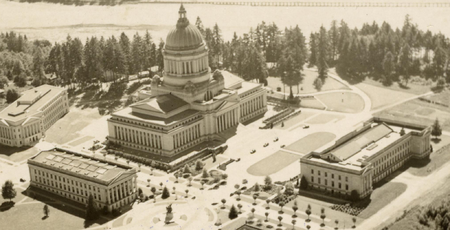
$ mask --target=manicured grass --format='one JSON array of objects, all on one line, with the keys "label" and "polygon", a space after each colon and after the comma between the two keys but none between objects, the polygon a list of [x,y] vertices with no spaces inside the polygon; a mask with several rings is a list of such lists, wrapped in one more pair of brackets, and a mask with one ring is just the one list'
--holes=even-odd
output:
[{"label": "manicured grass", "polygon": [[249,167],[247,170],[248,173],[255,176],[265,176],[270,175],[277,172],[301,158],[301,156],[299,155],[286,152],[282,151],[277,151],[277,152],[263,159]]},{"label": "manicured grass", "polygon": [[330,93],[318,95],[315,97],[322,102],[326,105],[327,105],[327,110],[331,111],[335,111],[349,113],[356,113],[362,111],[364,107],[364,101],[358,94],[347,92],[344,93],[341,92],[337,93]]},{"label": "manicured grass", "polygon": [[406,163],[405,167],[407,167],[407,171],[413,175],[422,177],[427,176],[437,169],[438,169],[443,165],[449,161],[450,161],[450,136],[441,136],[440,141],[436,143],[436,140],[432,140],[431,143],[435,151],[431,153],[429,160],[414,161],[410,161]]},{"label": "manicured grass", "polygon": [[278,124],[274,127],[278,129],[283,129],[283,130],[292,128],[295,125],[315,114],[316,113],[312,112],[302,111],[301,113],[288,119],[284,121],[283,122],[284,126],[282,127],[281,128],[281,123]]},{"label": "manicured grass", "polygon": [[[431,91],[431,87],[428,85],[422,85],[418,83],[411,83],[409,84],[405,87],[401,87],[395,82],[390,86],[385,86],[380,82],[370,79],[367,78],[364,82],[364,83],[382,88],[387,89],[389,89],[417,95],[423,94],[428,92]],[[434,83],[433,86],[435,85]]]},{"label": "manicured grass", "polygon": [[428,125],[432,125],[437,117],[440,121],[441,127],[445,130],[450,131],[450,109],[439,105],[433,104],[416,99],[387,109],[374,114],[374,116],[391,119],[398,120],[418,124]]},{"label": "manicured grass", "polygon": [[407,185],[402,183],[396,182],[390,182],[378,188],[374,189],[370,197],[371,201],[369,205],[358,215],[361,218],[367,219],[368,218],[380,210],[388,204],[394,200],[404,192],[406,191]]},{"label": "manicured grass", "polygon": [[345,117],[343,116],[328,114],[321,114],[307,121],[308,124],[325,124],[334,120],[337,119],[337,121],[342,119]]},{"label": "manicured grass", "polygon": [[[316,71],[308,70],[304,70],[302,74],[304,79],[297,89],[297,86],[292,86],[293,94],[308,94],[318,92],[315,88],[313,84],[314,80],[317,78],[318,74]],[[343,89],[349,89],[345,85],[341,83],[330,77],[326,79],[326,80],[322,87],[321,91],[325,91]],[[283,85],[281,81],[281,78],[277,77],[268,77],[268,86],[275,91],[277,90],[277,86],[281,88],[281,92],[283,92]],[[289,87],[285,86],[285,92],[289,94]],[[303,88],[303,90],[300,89]]]},{"label": "manicured grass", "polygon": [[51,142],[61,145],[68,142],[80,137],[81,136],[77,132],[81,130],[87,126],[92,122],[100,118],[101,117],[97,109],[86,109],[82,110],[78,108],[72,106],[67,114],[55,123],[51,128],[46,131],[46,135],[45,140]]},{"label": "manicured grass", "polygon": [[302,138],[286,147],[286,149],[297,152],[301,153],[306,154],[318,148],[331,141],[336,137],[333,133],[323,132],[319,132],[311,134],[307,136]]},{"label": "manicured grass", "polygon": [[36,154],[39,150],[35,147],[21,147],[19,148],[0,145],[0,157],[12,161],[16,162],[20,162],[29,158]]},{"label": "manicured grass", "polygon": [[316,99],[314,98],[310,99],[305,99],[301,100],[300,105],[301,107],[308,108],[324,110],[325,108],[323,104]]},{"label": "manicured grass", "polygon": [[450,106],[450,91],[447,90],[437,94],[425,97],[427,99]]},{"label": "manicured grass", "polygon": [[393,104],[411,97],[415,96],[414,94],[405,92],[403,91],[392,90],[384,87],[376,86],[372,84],[364,83],[360,83],[355,86],[357,87],[363,91],[364,93],[368,95],[371,100],[372,104],[371,108],[372,110],[377,109],[390,104]]}]

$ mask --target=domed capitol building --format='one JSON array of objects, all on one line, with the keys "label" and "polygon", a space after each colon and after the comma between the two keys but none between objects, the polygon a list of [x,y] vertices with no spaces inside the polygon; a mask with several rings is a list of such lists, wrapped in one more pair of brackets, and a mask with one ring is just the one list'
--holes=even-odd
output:
[{"label": "domed capitol building", "polygon": [[219,139],[218,135],[228,129],[237,126],[240,122],[244,122],[263,114],[267,111],[266,91],[261,84],[248,82],[226,71],[217,70],[212,74],[208,64],[208,49],[200,31],[195,26],[190,24],[186,16],[186,11],[182,4],[179,11],[179,18],[175,28],[167,35],[165,47],[163,51],[164,61],[164,71],[162,77],[154,76],[152,80],[151,93],[144,99],[135,103],[120,111],[113,113],[112,117],[108,120],[109,140],[124,147],[143,153],[138,155],[151,157],[156,156],[172,158],[177,158],[177,155],[204,142]]}]

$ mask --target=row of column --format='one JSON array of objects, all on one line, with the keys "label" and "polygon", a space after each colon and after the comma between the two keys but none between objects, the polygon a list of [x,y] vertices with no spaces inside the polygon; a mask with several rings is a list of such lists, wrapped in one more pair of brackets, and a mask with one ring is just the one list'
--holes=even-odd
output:
[{"label": "row of column", "polygon": [[234,109],[230,111],[221,115],[216,118],[217,124],[217,131],[220,132],[221,132],[237,124],[238,123],[237,110],[238,109]]},{"label": "row of column", "polygon": [[204,70],[208,67],[208,61],[207,57],[201,57],[201,58],[191,61],[181,62],[167,59],[163,62],[165,62],[166,70],[168,73],[177,74],[187,74],[196,73],[200,72]]},{"label": "row of column", "polygon": [[0,127],[0,137],[8,139],[13,139],[13,137],[12,130],[10,128],[4,127]]},{"label": "row of column", "polygon": [[188,129],[174,135],[173,138],[174,147],[175,149],[184,145],[194,140],[195,140],[201,136],[200,128],[200,124],[196,124],[198,125],[193,126]]},{"label": "row of column", "polygon": [[109,193],[109,195],[110,203],[114,203],[127,197],[129,193],[133,192],[132,191],[132,186],[130,182],[131,181],[127,181],[122,183],[121,184],[116,186],[108,191]]},{"label": "row of column", "polygon": [[241,117],[243,117],[250,114],[255,111],[258,110],[264,106],[264,100],[262,95],[252,99],[241,104]]},{"label": "row of column", "polygon": [[36,134],[40,132],[39,125],[39,123],[34,123],[36,124],[27,125],[29,126],[24,127],[24,133],[25,137],[29,137]]},{"label": "row of column", "polygon": [[118,126],[114,126],[116,138],[120,140],[131,142],[138,144],[147,146],[158,149],[162,149],[162,143],[161,136],[159,135],[154,134],[135,130],[122,127]]}]

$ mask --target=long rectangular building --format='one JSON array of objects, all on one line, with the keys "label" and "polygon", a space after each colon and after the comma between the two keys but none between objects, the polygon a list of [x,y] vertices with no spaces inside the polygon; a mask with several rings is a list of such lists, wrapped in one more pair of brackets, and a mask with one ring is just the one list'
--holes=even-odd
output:
[{"label": "long rectangular building", "polygon": [[109,212],[131,203],[137,198],[137,179],[136,169],[122,164],[105,160],[90,157],[83,154],[60,148],[56,148],[51,150],[43,151],[28,160],[29,171],[30,175],[30,185],[83,204],[87,204],[89,195],[93,196],[99,209],[107,208]]},{"label": "long rectangular building", "polygon": [[51,127],[52,125],[69,111],[69,104],[67,90],[59,87],[48,85],[43,85],[23,92],[21,97],[0,112],[0,144],[17,147],[32,145],[45,135],[45,131]]},{"label": "long rectangular building", "polygon": [[302,179],[306,179],[309,189],[321,190],[328,194],[338,196],[350,198],[352,191],[356,191],[360,199],[370,195],[373,189],[373,184],[381,180],[395,171],[412,158],[420,159],[428,157],[431,151],[430,142],[431,127],[377,118],[372,118],[364,123],[362,127],[349,133],[338,140],[330,146],[325,146],[321,149],[310,153],[301,158],[301,169]]}]

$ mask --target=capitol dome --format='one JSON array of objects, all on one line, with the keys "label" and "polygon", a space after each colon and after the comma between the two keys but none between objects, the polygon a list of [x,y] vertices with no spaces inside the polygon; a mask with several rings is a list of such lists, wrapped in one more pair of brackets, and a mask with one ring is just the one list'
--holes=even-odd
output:
[{"label": "capitol dome", "polygon": [[198,48],[204,44],[202,34],[196,26],[190,24],[188,19],[186,17],[186,11],[183,5],[181,5],[179,12],[180,17],[179,18],[176,27],[168,33],[166,40],[165,49],[175,51],[179,51],[190,50]]}]

